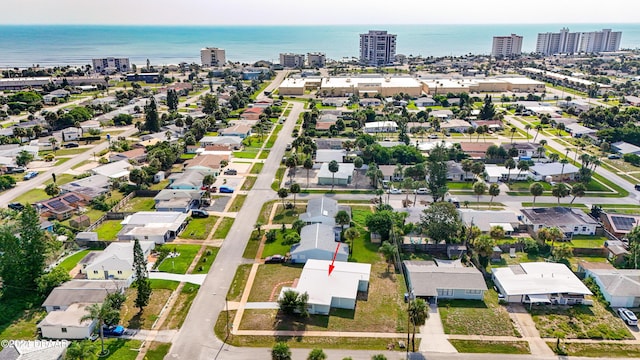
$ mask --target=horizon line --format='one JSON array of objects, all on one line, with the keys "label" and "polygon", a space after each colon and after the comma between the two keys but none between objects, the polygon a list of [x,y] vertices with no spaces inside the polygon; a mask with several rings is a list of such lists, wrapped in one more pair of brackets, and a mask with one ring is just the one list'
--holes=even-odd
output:
[{"label": "horizon line", "polygon": [[505,26],[514,25],[518,26],[539,25],[602,25],[606,24],[627,25],[640,25],[640,22],[551,22],[529,23],[478,23],[471,22],[467,23],[404,23],[400,24],[388,23],[386,24],[382,23],[378,24],[370,23],[368,24],[362,23],[317,24],[219,24],[139,24],[117,23],[39,23],[7,24],[0,24],[0,26],[120,26],[143,27],[155,26],[160,27],[302,27],[325,26],[417,26],[421,25],[430,26],[472,25],[477,26]]}]

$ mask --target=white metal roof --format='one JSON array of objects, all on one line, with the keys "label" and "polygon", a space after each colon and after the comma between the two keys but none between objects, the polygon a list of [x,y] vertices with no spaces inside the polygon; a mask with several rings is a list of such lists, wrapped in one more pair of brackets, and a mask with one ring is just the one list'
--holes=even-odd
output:
[{"label": "white metal roof", "polygon": [[506,296],[563,293],[591,295],[591,291],[580,281],[568,267],[563,264],[558,263],[536,262],[531,262],[513,266],[493,269],[493,275],[496,280],[504,291]]}]

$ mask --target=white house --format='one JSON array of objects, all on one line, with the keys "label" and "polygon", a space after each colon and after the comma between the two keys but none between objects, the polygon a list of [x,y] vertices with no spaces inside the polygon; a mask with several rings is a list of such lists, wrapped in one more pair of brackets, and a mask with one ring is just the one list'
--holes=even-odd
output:
[{"label": "white house", "polygon": [[102,175],[110,178],[111,179],[127,180],[131,169],[133,167],[129,162],[125,160],[121,160],[100,166],[95,168],[90,171],[96,175]]},{"label": "white house", "polygon": [[292,263],[306,263],[309,259],[326,260],[333,260],[335,254],[335,261],[348,261],[349,250],[347,244],[336,242],[336,238],[340,235],[334,231],[334,226],[317,223],[312,225],[308,225],[302,228],[300,234],[301,240],[299,243],[292,245],[290,252]]},{"label": "white house", "polygon": [[68,127],[70,128],[63,129],[61,133],[62,139],[64,141],[72,141],[77,140],[83,136],[83,132],[81,128],[80,129],[75,127]]},{"label": "white house", "polygon": [[587,270],[585,275],[593,278],[598,285],[604,297],[611,305],[611,307],[640,307],[640,270],[636,269],[613,269],[591,269]]},{"label": "white house", "polygon": [[99,280],[87,280],[76,279],[68,281],[53,289],[42,305],[48,312],[65,310],[71,305],[75,303],[85,303],[89,304],[98,303],[102,303],[108,294],[121,291],[128,286],[127,281]]},{"label": "white house", "polygon": [[[133,259],[133,254],[134,242],[112,242],[104,251],[100,252],[88,263],[83,271],[89,280],[125,280],[130,283],[133,279],[134,274]],[[150,254],[155,245],[153,241],[140,241],[140,245],[144,254],[145,258]]]},{"label": "white house", "polygon": [[564,164],[557,162],[551,163],[537,163],[529,169],[529,170],[535,181],[571,181],[575,180],[576,176],[579,172],[579,168],[570,163]]},{"label": "white house", "polygon": [[121,223],[123,227],[117,235],[119,241],[124,241],[137,239],[140,241],[152,241],[159,245],[172,240],[186,227],[188,214],[179,212],[164,211],[166,212],[138,212],[125,218]]},{"label": "white house", "polygon": [[328,163],[332,161],[335,161],[339,163],[343,162],[346,155],[347,155],[346,150],[328,149],[318,149],[316,152],[315,162],[320,163]]},{"label": "white house", "polygon": [[205,136],[200,139],[200,143],[201,147],[214,146],[218,145],[222,145],[231,147],[235,149],[239,149],[242,147],[242,143],[243,139],[238,136]]},{"label": "white house", "polygon": [[506,167],[492,164],[486,164],[485,167],[485,181],[489,183],[496,183],[500,181],[507,181],[510,179],[516,181],[525,181],[531,176],[529,172],[521,172],[516,168],[512,169],[509,171]]},{"label": "white house", "polygon": [[318,173],[318,185],[332,185],[332,184],[345,186],[350,184],[352,180],[353,174],[355,168],[353,163],[339,163],[339,167],[337,173],[332,173],[329,169],[329,163],[322,163],[321,167]]},{"label": "white house", "polygon": [[598,227],[599,223],[591,218],[583,211],[576,208],[556,207],[544,208],[520,209],[523,216],[523,223],[530,226],[532,232],[534,233],[545,227],[557,227],[561,229],[567,238],[571,238],[574,235],[595,235]]},{"label": "white house", "polygon": [[298,218],[308,224],[315,224],[319,223],[332,226],[335,226],[335,217],[338,211],[343,210],[350,212],[349,206],[339,206],[337,201],[327,197],[324,196],[310,199],[307,204],[306,212],[300,215]]},{"label": "white house", "polygon": [[500,293],[504,295],[506,301],[512,303],[546,303],[568,305],[588,303],[585,299],[585,295],[592,295],[592,293],[575,275],[566,265],[559,263],[531,262],[507,267],[494,268],[492,278]]},{"label": "white house", "polygon": [[338,308],[351,310],[355,309],[358,292],[368,292],[371,264],[356,263],[350,262],[335,262],[333,271],[329,275],[329,266],[332,261],[310,259],[306,263],[296,286],[292,288],[286,286],[281,290],[280,297],[282,297],[284,292],[288,290],[293,290],[299,293],[307,293],[309,297],[308,300],[308,310],[310,314],[315,314],[328,315],[331,308]]},{"label": "white house", "polygon": [[373,122],[365,123],[364,131],[367,133],[393,133],[397,131],[398,127],[397,123],[393,121],[377,121]]},{"label": "white house", "polygon": [[80,321],[84,316],[88,314],[86,307],[90,304],[82,303],[71,304],[66,310],[53,311],[49,313],[43,320],[39,322],[37,326],[41,333],[43,338],[52,339],[65,339],[78,340],[90,338],[96,324],[96,320],[88,320]]},{"label": "white house", "polygon": [[611,144],[611,149],[616,152],[620,154],[633,154],[640,155],[640,147],[626,142],[620,141],[621,142],[616,142]]},{"label": "white house", "polygon": [[464,222],[467,227],[476,226],[484,233],[488,233],[493,227],[498,226],[502,227],[505,231],[505,234],[509,235],[518,228],[521,222],[513,211],[505,210],[486,210],[464,209],[458,209],[462,222]]},{"label": "white house", "polygon": [[463,266],[460,260],[435,260],[433,261],[404,261],[403,264],[406,270],[409,288],[416,297],[428,299],[432,299],[437,302],[438,298],[445,299],[462,299],[483,300],[484,293],[487,289],[482,273],[474,267]]}]

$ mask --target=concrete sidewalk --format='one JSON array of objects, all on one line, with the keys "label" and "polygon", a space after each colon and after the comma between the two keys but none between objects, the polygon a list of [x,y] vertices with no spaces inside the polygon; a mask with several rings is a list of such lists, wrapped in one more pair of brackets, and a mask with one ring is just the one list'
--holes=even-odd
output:
[{"label": "concrete sidewalk", "polygon": [[441,319],[436,304],[430,304],[429,318],[426,321],[425,325],[420,328],[420,335],[422,339],[420,343],[419,350],[421,352],[456,353],[458,351],[449,343],[447,335],[445,334]]},{"label": "concrete sidewalk", "polygon": [[510,317],[522,335],[524,340],[528,341],[532,355],[541,356],[554,356],[553,352],[546,343],[540,336],[540,334],[536,327],[532,317],[523,306],[522,304],[510,304],[507,308]]},{"label": "concrete sidewalk", "polygon": [[202,285],[207,274],[177,274],[162,272],[149,272],[149,279],[158,279],[167,280],[190,283],[198,285]]}]

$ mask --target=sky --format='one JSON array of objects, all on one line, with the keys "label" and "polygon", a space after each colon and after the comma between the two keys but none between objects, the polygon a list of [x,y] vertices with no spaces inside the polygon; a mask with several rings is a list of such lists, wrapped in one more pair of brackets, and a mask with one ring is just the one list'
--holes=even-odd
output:
[{"label": "sky", "polygon": [[465,0],[449,1],[427,0],[322,0],[318,1],[306,0],[79,0],[26,0],[12,1],[2,0],[3,4],[0,13],[0,25],[64,24],[162,25],[306,25],[415,24],[539,24],[547,23],[560,24],[585,23],[639,23],[640,0],[536,0],[532,1],[506,0]]}]

